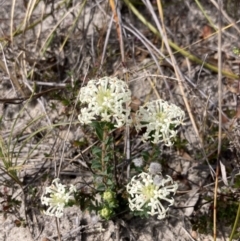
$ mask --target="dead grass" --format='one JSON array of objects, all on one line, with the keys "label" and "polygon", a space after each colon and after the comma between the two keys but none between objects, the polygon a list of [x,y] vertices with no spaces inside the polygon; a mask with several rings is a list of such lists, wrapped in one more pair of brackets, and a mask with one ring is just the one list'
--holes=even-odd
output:
[{"label": "dead grass", "polygon": [[[232,0],[225,1],[222,10],[216,1],[147,1],[83,1],[42,1],[38,0],[22,1],[4,1],[1,6],[0,39],[1,54],[0,65],[0,105],[0,156],[2,212],[5,216],[5,223],[12,217],[12,223],[19,222],[28,226],[32,239],[38,240],[45,237],[55,241],[58,237],[53,227],[47,227],[42,220],[40,198],[43,186],[49,184],[48,177],[60,176],[67,183],[74,182],[81,191],[91,184],[91,177],[89,149],[98,144],[88,129],[81,127],[77,119],[79,111],[78,95],[79,89],[91,79],[96,79],[106,75],[116,76],[128,82],[134,96],[133,104],[145,103],[149,100],[162,98],[182,107],[187,112],[187,119],[179,134],[179,139],[174,148],[169,150],[161,147],[159,156],[165,172],[173,176],[180,186],[175,206],[171,212],[168,221],[159,224],[156,220],[149,220],[149,227],[143,226],[144,221],[122,216],[104,224],[109,232],[92,231],[87,234],[87,229],[94,228],[97,224],[92,221],[93,217],[75,210],[81,218],[74,223],[69,215],[59,226],[63,240],[77,240],[78,236],[91,240],[107,240],[114,231],[119,239],[133,240],[163,240],[167,238],[179,240],[202,240],[202,231],[209,240],[225,237],[239,239],[239,228],[233,220],[229,223],[227,212],[230,206],[235,206],[230,215],[237,215],[237,206],[239,202],[239,152],[238,147],[239,135],[238,130],[239,108],[239,58],[233,54],[232,47],[238,47],[239,24],[237,2]],[[148,147],[139,143],[137,135],[132,134],[132,148],[126,159],[137,156],[139,152]],[[222,26],[216,21],[221,12]],[[181,230],[183,239],[175,239]],[[9,240],[10,231],[3,240]],[[198,237],[194,237],[194,231],[198,231]],[[74,228],[82,227],[71,234]],[[202,228],[207,221],[207,229]],[[16,200],[21,201],[21,210],[19,204]],[[171,215],[178,217],[175,221]],[[230,234],[234,225],[235,231]]]}]

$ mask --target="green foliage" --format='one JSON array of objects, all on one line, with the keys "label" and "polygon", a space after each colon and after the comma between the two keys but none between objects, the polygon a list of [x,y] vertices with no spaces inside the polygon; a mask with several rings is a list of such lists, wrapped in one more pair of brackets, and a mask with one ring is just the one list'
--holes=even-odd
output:
[{"label": "green foliage", "polygon": [[227,200],[227,199],[225,200],[219,200],[218,203],[217,212],[217,216],[218,220],[222,222],[224,225],[229,226],[233,225],[236,215],[238,207],[238,203],[235,201]]},{"label": "green foliage", "polygon": [[239,190],[240,186],[240,177],[238,174],[236,177],[235,175],[234,182],[234,188],[238,188]]},{"label": "green foliage", "polygon": [[103,137],[104,131],[108,131],[109,134],[113,129],[114,131],[114,127],[113,123],[107,122],[105,122],[93,121],[92,124],[91,124],[94,129],[95,132],[100,141],[109,141],[109,139],[107,138],[104,139]]},{"label": "green foliage", "polygon": [[[93,146],[91,150],[92,158],[91,168],[94,172],[93,176],[94,182],[93,181],[95,191],[90,195],[85,196],[84,194],[85,198],[79,196],[79,199],[81,208],[86,207],[86,202],[88,202],[88,207],[91,206],[91,210],[98,212],[102,218],[108,220],[115,216],[117,212],[127,209],[126,202],[122,202],[121,208],[119,205],[117,192],[120,193],[124,190],[122,183],[118,183],[118,181],[114,176],[118,171],[116,168],[116,156],[119,156],[117,147],[113,148],[115,142],[111,133],[113,131],[114,127],[112,123],[94,121],[91,126],[92,126],[94,131],[100,142],[100,145]],[[100,202],[93,199],[96,194],[100,194],[101,198]]]},{"label": "green foliage", "polygon": [[[223,195],[220,195],[217,201],[217,221],[226,227],[230,227],[232,228],[234,223],[238,208],[239,203],[235,199],[234,201],[233,193],[230,192]],[[193,229],[193,230],[197,230],[200,233],[205,234],[209,234],[212,232],[213,224],[213,204],[212,204],[211,205],[208,212],[203,214],[197,213],[197,215],[192,219]],[[212,203],[212,201],[210,198],[205,198],[206,201],[210,201]],[[238,224],[238,227],[240,227],[240,224]]]},{"label": "green foliage", "polygon": [[152,150],[150,151],[142,151],[142,153],[141,153],[143,158],[146,163],[149,163],[153,161],[157,161],[159,158],[161,154],[161,153],[160,149],[156,146],[157,145],[151,144],[152,146]]},{"label": "green foliage", "polygon": [[202,234],[206,234],[211,233],[213,226],[212,220],[211,217],[210,217],[206,214],[202,215],[198,215],[196,218],[196,221],[192,223],[193,225],[193,230],[197,230],[198,232]]},{"label": "green foliage", "polygon": [[[97,204],[94,198],[94,193],[86,193],[83,189],[73,195],[75,196],[76,204],[80,204],[79,205],[82,211],[89,210],[89,211],[96,210],[97,206]],[[95,205],[93,204],[95,201]]]},{"label": "green foliage", "polygon": [[2,213],[6,219],[8,214],[16,214],[16,210],[18,210],[19,209],[21,205],[21,201],[15,198],[13,198],[12,193],[9,193],[9,191],[7,187],[4,187],[3,192],[0,192],[0,198],[4,199],[3,200],[1,203],[0,213]]}]

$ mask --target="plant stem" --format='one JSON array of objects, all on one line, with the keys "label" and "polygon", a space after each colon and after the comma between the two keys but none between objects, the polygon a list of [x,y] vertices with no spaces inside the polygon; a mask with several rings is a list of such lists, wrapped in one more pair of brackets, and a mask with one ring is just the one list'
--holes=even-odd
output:
[{"label": "plant stem", "polygon": [[105,126],[104,128],[103,135],[102,150],[101,162],[102,166],[102,171],[104,174],[105,170],[105,164],[106,148],[106,140],[108,132]]},{"label": "plant stem", "polygon": [[237,213],[234,224],[232,231],[230,236],[229,241],[232,241],[233,239],[233,237],[237,228],[238,222],[240,218],[240,201],[239,203]]}]

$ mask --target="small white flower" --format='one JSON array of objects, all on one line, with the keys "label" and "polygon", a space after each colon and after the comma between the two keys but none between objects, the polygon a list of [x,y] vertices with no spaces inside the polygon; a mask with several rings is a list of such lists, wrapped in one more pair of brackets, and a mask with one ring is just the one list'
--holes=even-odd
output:
[{"label": "small white flower", "polygon": [[95,120],[97,120],[109,122],[113,122],[117,128],[123,126],[124,124],[129,122],[130,110],[129,104],[131,100],[131,92],[125,82],[114,77],[104,77],[98,80],[90,80],[86,86],[81,88],[79,98],[82,104],[86,104],[86,107],[81,109],[81,113],[78,117],[80,122],[83,124],[88,124]]},{"label": "small white flower", "polygon": [[143,211],[147,208],[147,213],[152,216],[158,214],[158,219],[163,219],[166,215],[167,210],[168,212],[168,207],[166,208],[163,206],[162,201],[169,202],[168,206],[173,205],[174,199],[169,197],[171,194],[175,194],[178,187],[177,183],[173,182],[172,178],[168,175],[165,179],[161,177],[157,178],[147,173],[144,172],[140,174],[133,177],[130,182],[127,186],[127,191],[130,195],[129,200],[129,206],[132,211]]},{"label": "small white flower", "polygon": [[76,191],[76,187],[73,185],[70,186],[69,191],[66,190],[66,185],[62,185],[62,184],[58,182],[61,181],[57,178],[52,181],[52,185],[48,187],[47,186],[45,192],[41,197],[41,201],[43,205],[49,206],[47,210],[43,213],[50,216],[54,216],[59,218],[62,217],[64,208],[69,201],[70,199],[74,199],[73,195],[72,194]]},{"label": "small white flower", "polygon": [[151,140],[155,144],[162,142],[164,142],[167,147],[172,145],[171,139],[175,137],[177,133],[174,129],[179,125],[183,123],[183,118],[184,120],[185,115],[184,111],[180,108],[173,104],[168,104],[170,103],[160,99],[155,101],[150,102],[145,106],[141,106],[139,110],[136,114],[136,130],[138,131],[145,127],[146,131],[142,137],[143,141]]}]

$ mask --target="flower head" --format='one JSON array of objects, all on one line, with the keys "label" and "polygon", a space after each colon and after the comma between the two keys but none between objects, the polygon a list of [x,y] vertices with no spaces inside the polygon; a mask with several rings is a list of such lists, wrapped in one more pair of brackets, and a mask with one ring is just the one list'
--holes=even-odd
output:
[{"label": "flower head", "polygon": [[63,216],[63,210],[70,200],[74,198],[72,194],[74,193],[72,192],[76,192],[76,190],[75,186],[71,185],[68,192],[66,189],[66,185],[63,185],[60,183],[58,178],[57,178],[52,181],[52,185],[48,187],[46,187],[45,193],[41,196],[41,201],[43,205],[49,206],[47,210],[43,212],[45,213],[44,214],[51,216],[55,216],[59,218]]},{"label": "flower head", "polygon": [[109,220],[113,213],[113,212],[109,207],[106,207],[102,208],[99,212],[100,216],[105,219],[108,220]]},{"label": "flower head", "polygon": [[110,190],[106,191],[103,193],[103,200],[107,202],[108,203],[110,203],[114,201],[116,197],[115,198],[116,194],[112,191]]},{"label": "flower head", "polygon": [[114,122],[116,127],[120,127],[129,121],[130,109],[128,105],[131,100],[131,92],[125,82],[114,77],[104,77],[98,80],[90,80],[86,87],[81,88],[80,93],[80,102],[87,105],[81,109],[81,113],[78,117],[80,122],[83,124],[88,124],[95,120],[98,120],[108,122]]},{"label": "flower head", "polygon": [[139,110],[136,114],[136,129],[139,130],[145,127],[146,131],[142,137],[143,141],[151,140],[155,144],[163,142],[168,146],[172,145],[171,139],[175,137],[177,133],[174,128],[183,123],[183,118],[184,120],[185,115],[184,111],[180,109],[180,108],[173,104],[168,104],[170,103],[160,99],[155,101],[150,102],[145,106],[141,106]]},{"label": "flower head", "polygon": [[173,182],[172,177],[168,176],[164,179],[158,175],[154,176],[144,172],[140,174],[133,177],[130,182],[127,186],[127,191],[130,195],[129,200],[129,206],[132,211],[144,211],[146,210],[148,214],[152,216],[158,214],[158,219],[163,219],[166,215],[168,208],[169,207],[165,208],[162,202],[168,202],[170,207],[174,203],[174,199],[169,197],[170,193],[175,194],[178,187],[177,183]]}]

